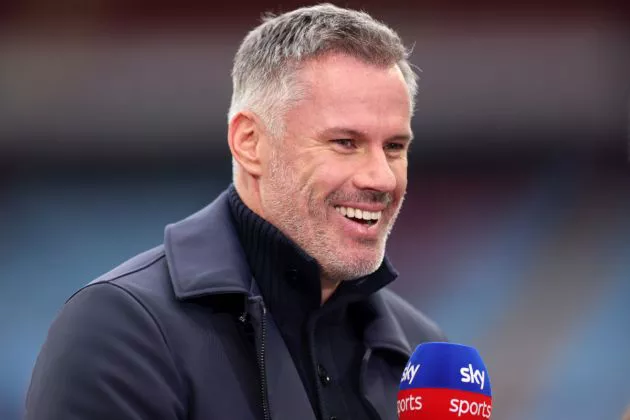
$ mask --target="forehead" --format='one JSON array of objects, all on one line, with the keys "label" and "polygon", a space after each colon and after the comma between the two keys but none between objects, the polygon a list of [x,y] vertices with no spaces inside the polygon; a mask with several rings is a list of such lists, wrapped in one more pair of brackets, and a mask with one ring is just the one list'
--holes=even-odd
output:
[{"label": "forehead", "polygon": [[346,55],[336,54],[310,61],[299,72],[298,78],[306,87],[305,97],[294,108],[289,118],[289,124],[298,120],[320,129],[341,125],[350,127],[359,131],[377,133],[387,131],[386,135],[391,135],[391,131],[409,130],[411,115],[411,102],[408,90],[401,71],[396,64],[387,67],[375,66]]}]

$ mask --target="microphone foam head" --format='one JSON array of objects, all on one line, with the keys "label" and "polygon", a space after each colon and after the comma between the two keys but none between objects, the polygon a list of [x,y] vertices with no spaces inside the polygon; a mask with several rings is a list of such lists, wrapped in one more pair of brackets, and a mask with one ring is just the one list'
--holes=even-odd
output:
[{"label": "microphone foam head", "polygon": [[424,419],[440,420],[445,419],[490,419],[492,396],[490,380],[486,367],[476,349],[459,344],[435,342],[418,345],[405,368],[401,379],[397,405],[399,419],[409,420]]}]

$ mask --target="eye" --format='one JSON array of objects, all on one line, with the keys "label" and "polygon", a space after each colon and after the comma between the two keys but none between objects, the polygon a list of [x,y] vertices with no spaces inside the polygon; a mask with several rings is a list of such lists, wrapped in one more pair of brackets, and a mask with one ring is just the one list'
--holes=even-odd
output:
[{"label": "eye", "polygon": [[402,143],[390,142],[385,145],[385,150],[388,151],[392,151],[394,152],[401,151],[405,150],[406,146],[406,145]]},{"label": "eye", "polygon": [[344,148],[349,148],[347,149],[354,148],[356,147],[354,140],[350,139],[333,139],[332,142],[341,146]]}]

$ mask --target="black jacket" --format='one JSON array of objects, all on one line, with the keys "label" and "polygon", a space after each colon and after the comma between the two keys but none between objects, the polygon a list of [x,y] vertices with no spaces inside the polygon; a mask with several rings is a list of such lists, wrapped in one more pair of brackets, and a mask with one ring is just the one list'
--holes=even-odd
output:
[{"label": "black jacket", "polygon": [[[315,416],[289,353],[251,275],[231,219],[226,193],[199,212],[166,228],[164,244],[137,256],[87,285],[70,298],[54,321],[36,363],[27,397],[25,420],[53,419],[68,420],[185,419],[192,420],[233,419],[314,420]],[[365,398],[382,419],[396,419],[396,395],[403,368],[414,347],[423,341],[444,341],[444,336],[436,326],[401,298],[385,288],[373,294],[362,305],[367,325],[363,334],[367,350],[362,363],[360,380]]]}]

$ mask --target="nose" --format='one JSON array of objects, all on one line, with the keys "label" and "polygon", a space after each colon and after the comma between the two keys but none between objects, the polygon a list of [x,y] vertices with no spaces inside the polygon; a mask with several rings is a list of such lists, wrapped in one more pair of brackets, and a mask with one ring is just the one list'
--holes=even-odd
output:
[{"label": "nose", "polygon": [[388,192],[394,191],[397,183],[396,175],[392,169],[392,164],[388,159],[384,151],[381,148],[377,151],[372,151],[366,154],[354,176],[354,184],[359,189],[370,189],[375,191]]}]

